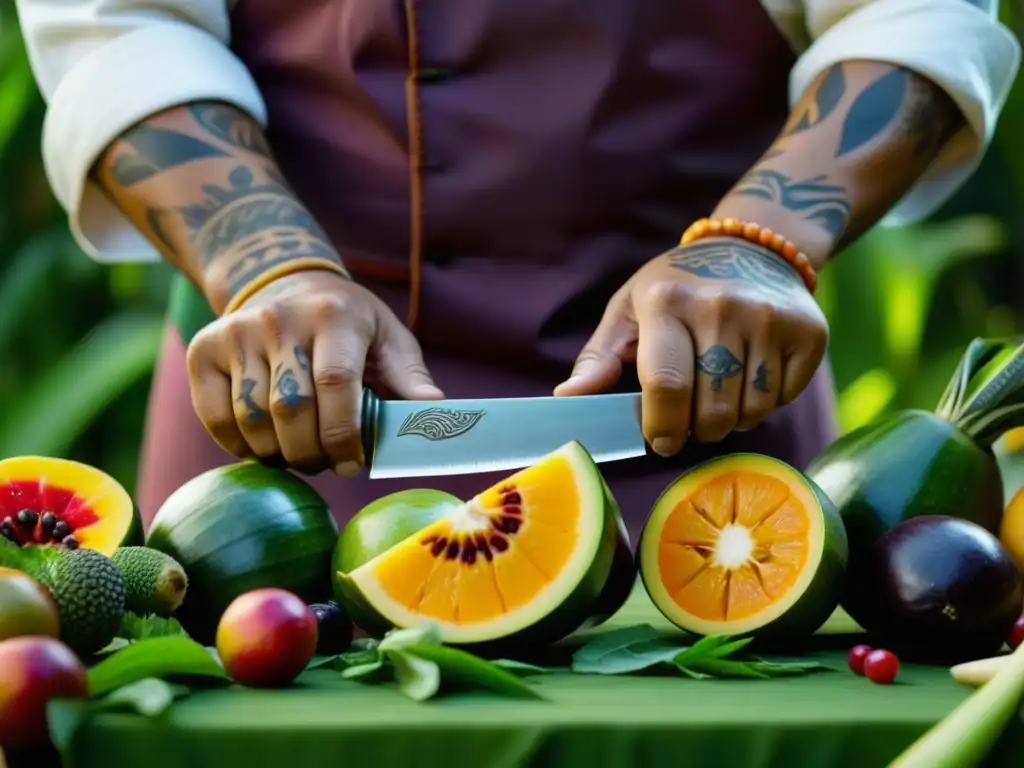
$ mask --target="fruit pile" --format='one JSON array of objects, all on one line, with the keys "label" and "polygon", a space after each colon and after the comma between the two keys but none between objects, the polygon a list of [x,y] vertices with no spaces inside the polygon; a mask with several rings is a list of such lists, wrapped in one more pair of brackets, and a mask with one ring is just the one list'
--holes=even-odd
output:
[{"label": "fruit pile", "polygon": [[[645,666],[668,664],[692,676],[772,677],[820,668],[743,657],[740,650],[753,639],[799,646],[841,606],[862,626],[870,643],[850,650],[851,671],[883,685],[898,677],[901,658],[918,663],[957,664],[994,655],[1024,638],[1024,491],[1012,500],[1004,516],[1001,480],[990,446],[1007,428],[1024,424],[1024,347],[978,339],[969,346],[936,413],[901,412],[842,437],[803,472],[767,455],[733,454],[713,459],[681,475],[656,499],[634,553],[616,502],[592,457],[579,443],[570,443],[466,501],[430,489],[392,493],[363,508],[340,533],[323,499],[296,475],[249,461],[208,471],[182,486],[161,506],[144,541],[137,511],[125,490],[103,472],[74,462],[29,456],[0,462],[0,747],[8,750],[45,738],[45,703],[51,696],[88,697],[86,665],[144,636],[146,621],[171,619],[181,633],[217,650],[219,672],[250,686],[287,686],[317,657],[352,658],[363,674],[374,674],[385,658],[408,659],[395,637],[412,644],[426,668],[444,661],[465,670],[483,661],[441,643],[485,656],[515,657],[599,624],[619,610],[639,579],[655,607],[674,625],[700,639],[691,649],[660,644],[641,632],[629,640],[644,650]],[[374,639],[353,641],[353,623]],[[503,681],[508,690],[524,691],[523,683]],[[481,673],[502,680],[496,666]]]}]

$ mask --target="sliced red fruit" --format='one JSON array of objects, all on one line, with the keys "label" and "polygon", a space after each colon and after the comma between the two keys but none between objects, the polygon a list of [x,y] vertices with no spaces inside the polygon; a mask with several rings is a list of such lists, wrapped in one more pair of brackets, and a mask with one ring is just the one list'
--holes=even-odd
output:
[{"label": "sliced red fruit", "polygon": [[1023,643],[1024,643],[1024,615],[1023,615],[1017,619],[1012,629],[1008,642],[1011,648],[1015,649]]},{"label": "sliced red fruit", "polygon": [[24,456],[0,460],[0,536],[21,546],[36,545],[62,546],[69,549],[84,548],[93,549],[109,556],[120,546],[143,543],[141,521],[129,494],[116,480],[100,470],[82,463],[56,458]]}]

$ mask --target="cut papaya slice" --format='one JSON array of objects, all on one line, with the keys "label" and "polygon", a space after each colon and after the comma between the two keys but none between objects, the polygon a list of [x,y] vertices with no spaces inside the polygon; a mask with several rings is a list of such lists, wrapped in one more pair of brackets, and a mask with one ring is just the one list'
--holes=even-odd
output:
[{"label": "cut papaya slice", "polygon": [[833,504],[812,482],[791,466],[770,457],[753,454],[734,454],[708,461],[680,477],[658,498],[641,536],[639,547],[640,574],[650,597],[665,617],[682,629],[697,634],[811,634],[820,627],[837,607],[848,553],[845,530]]},{"label": "cut papaya slice", "polygon": [[129,494],[115,479],[98,469],[75,461],[46,457],[24,456],[0,460],[0,535],[19,545],[57,545],[70,549],[85,548],[111,556],[119,546],[142,543],[143,536],[141,520]]},{"label": "cut papaya slice", "polygon": [[621,527],[619,512],[591,456],[575,441],[451,510],[438,519],[347,574],[338,573],[342,593],[357,599],[360,614],[367,608],[388,626],[407,627],[429,622],[438,624],[445,642],[479,644],[524,634],[551,642],[571,632],[591,617],[611,574]]}]

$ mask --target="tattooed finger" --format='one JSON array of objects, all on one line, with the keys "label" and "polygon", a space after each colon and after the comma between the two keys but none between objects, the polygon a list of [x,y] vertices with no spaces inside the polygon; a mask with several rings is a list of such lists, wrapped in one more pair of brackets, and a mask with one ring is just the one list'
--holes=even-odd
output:
[{"label": "tattooed finger", "polygon": [[744,348],[739,339],[731,336],[726,339],[716,338],[711,344],[698,336],[698,349],[704,349],[696,356],[695,367],[697,372],[694,402],[693,433],[700,442],[718,442],[730,433],[738,421],[744,369]]},{"label": "tattooed finger", "polygon": [[304,465],[315,465],[322,457],[319,445],[317,409],[309,356],[302,344],[292,343],[281,346],[270,359],[271,373],[270,410],[281,451],[289,464]]},{"label": "tattooed finger", "polygon": [[238,347],[232,365],[232,393],[235,417],[240,431],[256,456],[266,458],[278,455],[280,449],[272,420],[269,413],[270,377],[267,360],[255,344]]},{"label": "tattooed finger", "polygon": [[779,398],[782,376],[781,359],[776,345],[768,338],[754,338],[750,343],[744,383],[742,388],[740,412],[736,431],[746,431],[752,429],[767,417],[776,407]]}]

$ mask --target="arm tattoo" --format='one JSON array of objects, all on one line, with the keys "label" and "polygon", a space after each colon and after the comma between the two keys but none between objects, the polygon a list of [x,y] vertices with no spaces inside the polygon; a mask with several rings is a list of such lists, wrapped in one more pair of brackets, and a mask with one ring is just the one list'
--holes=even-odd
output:
[{"label": "arm tattoo", "polygon": [[752,385],[754,389],[764,393],[770,393],[770,388],[767,379],[767,370],[765,362],[761,362],[755,372],[755,376]]},{"label": "arm tattoo", "polygon": [[680,247],[668,253],[668,261],[671,266],[701,278],[715,280],[743,280],[770,291],[787,292],[803,287],[803,281],[796,271],[780,258],[767,250],[741,241],[712,241],[708,240]]},{"label": "arm tattoo", "polygon": [[242,118],[237,111],[222,104],[213,104],[202,103],[190,105],[190,110],[196,122],[211,135],[233,146],[267,158],[271,157],[271,150],[264,137],[252,120]]},{"label": "arm tattoo", "polygon": [[896,133],[905,137],[912,145],[913,156],[927,161],[935,156],[952,136],[963,124],[963,115],[946,92],[921,76],[901,68],[893,68],[869,85],[856,97],[845,119],[835,157],[839,158],[865,147],[883,135]]},{"label": "arm tattoo", "polygon": [[841,186],[825,183],[825,176],[821,175],[797,181],[777,170],[762,169],[752,171],[740,180],[732,193],[736,195],[760,198],[780,205],[787,210],[804,214],[805,219],[816,223],[832,236],[838,238],[845,229],[849,219],[851,208],[845,188]]},{"label": "arm tattoo", "polygon": [[[205,268],[216,261],[227,264],[226,283],[229,296],[233,296],[257,275],[276,265],[297,257],[314,256],[338,261],[326,235],[309,212],[294,196],[280,177],[271,173],[268,180],[256,183],[251,167],[240,165],[230,172],[225,186],[208,185],[203,188],[206,198],[201,204],[182,207],[174,211],[184,222],[200,264]],[[151,211],[150,224],[157,236],[167,242],[159,211]]]},{"label": "arm tattoo", "polygon": [[121,187],[129,187],[151,178],[167,170],[201,159],[226,157],[227,153],[208,143],[188,135],[140,123],[123,134],[120,138],[132,151],[119,153],[114,161],[112,171],[115,180]]},{"label": "arm tattoo", "polygon": [[725,379],[737,376],[743,369],[742,363],[724,346],[717,343],[696,358],[697,367],[699,371],[711,377],[710,387],[712,391],[720,391]]},{"label": "arm tattoo", "polygon": [[783,137],[803,132],[822,123],[834,112],[847,90],[847,85],[842,65],[838,65],[831,68],[819,84],[816,89],[812,103],[806,106],[794,125],[783,133]]}]

